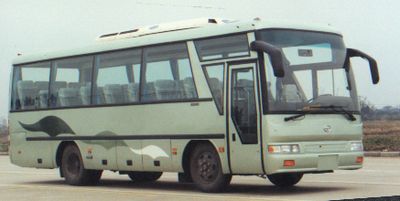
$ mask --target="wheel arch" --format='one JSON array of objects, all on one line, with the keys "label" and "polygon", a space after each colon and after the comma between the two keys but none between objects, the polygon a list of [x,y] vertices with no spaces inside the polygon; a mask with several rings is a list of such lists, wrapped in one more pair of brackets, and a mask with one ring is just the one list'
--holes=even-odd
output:
[{"label": "wheel arch", "polygon": [[[181,163],[184,173],[190,174],[190,162],[191,154],[196,147],[197,146],[201,144],[209,144],[214,147],[214,149],[218,152],[217,146],[211,141],[209,140],[191,140],[185,147],[182,156],[182,161],[181,159],[182,165]],[[221,160],[221,158],[218,159]],[[221,163],[223,162],[221,161],[220,161]]]},{"label": "wheel arch", "polygon": [[73,141],[64,141],[62,142],[58,145],[58,147],[56,153],[56,166],[59,167],[60,167],[62,158],[62,155],[66,147],[70,145],[74,145],[78,147],[79,150],[79,146]]}]

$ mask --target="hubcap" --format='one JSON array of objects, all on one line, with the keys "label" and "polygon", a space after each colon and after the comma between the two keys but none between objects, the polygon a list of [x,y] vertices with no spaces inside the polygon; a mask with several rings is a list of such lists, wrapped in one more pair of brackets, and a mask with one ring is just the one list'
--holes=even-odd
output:
[{"label": "hubcap", "polygon": [[67,167],[67,171],[74,175],[79,174],[80,169],[81,167],[80,163],[79,158],[76,154],[71,154],[68,158]]},{"label": "hubcap", "polygon": [[211,153],[205,152],[206,153],[202,153],[198,159],[198,164],[200,177],[205,181],[213,181],[216,177],[218,173],[217,170],[217,165],[216,161]]}]

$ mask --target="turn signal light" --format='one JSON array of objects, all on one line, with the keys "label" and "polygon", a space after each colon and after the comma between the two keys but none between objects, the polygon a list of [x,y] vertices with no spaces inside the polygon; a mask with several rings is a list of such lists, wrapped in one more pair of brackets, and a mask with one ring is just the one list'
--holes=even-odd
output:
[{"label": "turn signal light", "polygon": [[283,166],[286,167],[294,167],[295,165],[295,161],[293,160],[284,160]]},{"label": "turn signal light", "polygon": [[359,164],[363,163],[363,157],[357,157],[356,159],[356,163],[360,163]]},{"label": "turn signal light", "polygon": [[300,148],[298,144],[289,144],[287,145],[269,145],[268,147],[268,151],[269,153],[284,154],[289,154],[298,153],[300,152]]}]

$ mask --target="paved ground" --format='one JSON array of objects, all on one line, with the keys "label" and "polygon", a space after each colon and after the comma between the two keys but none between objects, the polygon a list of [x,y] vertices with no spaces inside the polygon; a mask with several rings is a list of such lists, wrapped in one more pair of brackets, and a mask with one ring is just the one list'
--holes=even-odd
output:
[{"label": "paved ground", "polygon": [[58,170],[41,170],[18,167],[10,164],[8,156],[0,156],[0,200],[11,200],[15,201],[22,200],[56,200],[60,201],[67,200],[139,200],[162,201],[205,200],[209,201],[214,200],[221,201],[225,200],[234,201],[241,200],[245,201],[256,200],[322,200],[352,198],[358,198],[400,195],[400,158],[365,158],[365,168],[355,171],[338,171],[332,174],[316,175],[306,175],[300,183],[294,188],[285,190],[276,188],[270,183],[257,177],[236,176],[227,192],[219,194],[207,194],[198,192],[193,185],[176,183],[176,174],[166,174],[157,182],[153,184],[135,184],[129,181],[128,177],[110,172],[105,172],[100,185],[91,187],[75,187],[66,185],[58,175]]}]

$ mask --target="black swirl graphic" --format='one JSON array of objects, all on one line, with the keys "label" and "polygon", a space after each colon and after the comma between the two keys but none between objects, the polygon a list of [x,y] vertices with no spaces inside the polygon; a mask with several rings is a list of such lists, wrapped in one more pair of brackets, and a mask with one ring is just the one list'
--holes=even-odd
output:
[{"label": "black swirl graphic", "polygon": [[47,116],[35,123],[31,124],[25,124],[21,122],[19,122],[21,126],[25,129],[29,131],[38,132],[44,132],[48,134],[49,136],[54,137],[60,134],[75,134],[75,132],[71,129],[67,123],[58,117],[54,116]]}]

